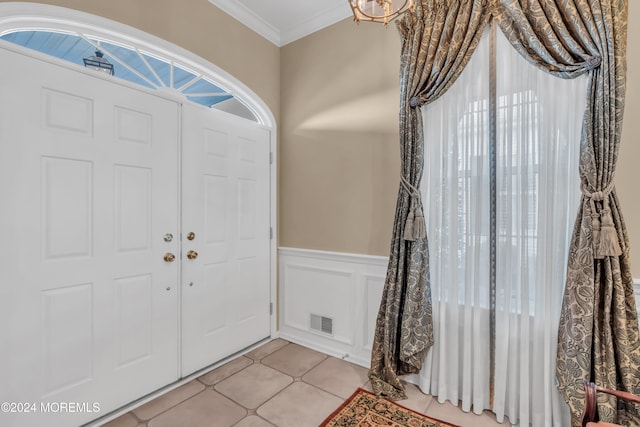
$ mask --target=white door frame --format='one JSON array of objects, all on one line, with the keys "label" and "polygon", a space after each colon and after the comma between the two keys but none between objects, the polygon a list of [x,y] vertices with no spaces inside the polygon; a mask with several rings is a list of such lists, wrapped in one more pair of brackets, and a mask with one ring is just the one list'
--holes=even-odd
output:
[{"label": "white door frame", "polygon": [[[56,6],[33,3],[7,2],[0,4],[0,35],[17,30],[26,30],[30,29],[87,32],[113,41],[135,46],[146,51],[177,62],[186,66],[219,84],[240,100],[253,112],[261,126],[270,131],[270,150],[273,159],[270,174],[270,225],[273,231],[270,250],[270,302],[277,307],[277,163],[277,128],[275,118],[268,106],[257,94],[236,78],[214,64],[179,46],[130,26],[106,18],[75,10]],[[119,81],[122,85],[130,84],[138,90],[146,90],[155,95],[179,102],[187,102],[184,97],[173,91],[155,91],[123,81]],[[73,65],[53,57],[30,50],[33,56],[63,66]],[[278,335],[276,309],[271,316],[271,337],[275,339]],[[87,70],[86,72],[100,78],[109,78],[100,76]]]}]

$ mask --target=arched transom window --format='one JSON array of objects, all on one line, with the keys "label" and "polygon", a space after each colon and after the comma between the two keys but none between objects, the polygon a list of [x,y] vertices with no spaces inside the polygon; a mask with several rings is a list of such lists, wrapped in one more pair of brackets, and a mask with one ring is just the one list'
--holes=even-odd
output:
[{"label": "arched transom window", "polygon": [[27,29],[29,30],[14,30],[0,35],[0,39],[85,67],[85,59],[104,61],[113,66],[113,76],[154,90],[167,91],[181,96],[186,100],[208,107],[221,110],[255,121],[259,121],[256,116],[245,104],[212,78],[157,54],[132,46],[83,33],[51,30]]}]

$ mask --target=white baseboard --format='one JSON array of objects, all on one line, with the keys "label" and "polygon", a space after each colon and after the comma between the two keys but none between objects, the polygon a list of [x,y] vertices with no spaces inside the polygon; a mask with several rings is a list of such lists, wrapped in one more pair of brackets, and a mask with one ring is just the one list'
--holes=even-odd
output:
[{"label": "white baseboard", "polygon": [[[290,248],[279,248],[280,298],[279,336],[284,339],[369,368],[372,338],[382,293],[388,261],[387,257],[332,252]],[[314,329],[312,317],[321,318],[331,324],[331,333]]]},{"label": "white baseboard", "polygon": [[281,335],[281,338],[288,341],[340,359],[345,360],[368,369],[370,366],[370,354],[365,357],[364,355],[356,355],[345,352],[345,349],[334,343],[330,343],[322,342],[322,339],[310,339],[304,334],[288,333]]}]

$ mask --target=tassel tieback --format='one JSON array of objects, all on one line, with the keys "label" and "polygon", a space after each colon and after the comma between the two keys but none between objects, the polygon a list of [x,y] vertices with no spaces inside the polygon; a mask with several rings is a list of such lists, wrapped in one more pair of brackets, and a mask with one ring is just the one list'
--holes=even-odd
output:
[{"label": "tassel tieback", "polygon": [[426,236],[426,225],[422,207],[420,204],[416,210],[414,224],[414,238],[419,239],[424,239]]},{"label": "tassel tieback", "polygon": [[426,237],[426,226],[422,206],[420,193],[418,189],[412,185],[408,180],[401,176],[401,182],[403,187],[409,194],[411,198],[411,203],[409,212],[405,224],[403,236],[403,239],[407,241],[414,241],[418,239],[422,239]]},{"label": "tassel tieback", "polygon": [[600,255],[603,259],[605,256],[620,256],[622,253],[616,229],[612,219],[611,212],[608,201],[605,201],[605,206],[601,213],[601,221],[600,238],[597,251],[596,252],[596,257]]},{"label": "tassel tieback", "polygon": [[403,236],[404,240],[410,241],[414,241],[414,219],[415,217],[414,212],[414,208],[410,209],[410,210],[406,220]]},{"label": "tassel tieback", "polygon": [[[613,181],[601,191],[590,193],[583,184],[581,189],[584,195],[590,199],[590,213],[592,229],[593,249],[595,259],[603,259],[607,256],[618,256],[622,255],[622,250],[619,241],[617,231],[613,222],[609,202],[609,196],[614,187]],[[595,201],[602,201],[603,205],[602,210],[598,213]]]}]

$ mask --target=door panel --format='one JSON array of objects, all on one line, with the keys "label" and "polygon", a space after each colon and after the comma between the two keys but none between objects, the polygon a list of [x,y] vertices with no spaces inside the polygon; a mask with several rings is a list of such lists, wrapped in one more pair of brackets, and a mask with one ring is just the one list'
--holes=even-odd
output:
[{"label": "door panel", "polygon": [[[183,105],[183,183],[182,198],[183,234],[193,232],[195,236],[194,240],[183,239],[182,352],[182,376],[187,375],[269,336],[270,331],[269,296],[269,132],[253,122],[229,119],[225,114],[189,105]],[[185,254],[194,249],[198,254],[197,259],[188,259]]]},{"label": "door panel", "polygon": [[162,259],[165,252],[179,253],[179,238],[167,243],[163,238],[166,232],[178,237],[178,104],[118,84],[0,48],[0,63],[13,65],[0,68],[0,177],[5,184],[0,187],[0,235],[4,237],[0,250],[0,318],[3,325],[0,358],[0,401],[46,402],[69,402],[98,403],[100,410],[71,413],[2,414],[2,426],[80,425],[178,379],[178,262],[167,263]]}]

